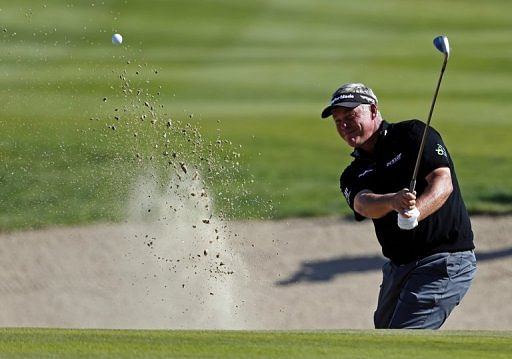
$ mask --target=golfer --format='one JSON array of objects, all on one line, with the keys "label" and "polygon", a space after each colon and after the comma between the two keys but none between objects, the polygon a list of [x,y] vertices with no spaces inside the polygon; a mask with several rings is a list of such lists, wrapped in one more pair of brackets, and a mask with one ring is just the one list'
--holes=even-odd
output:
[{"label": "golfer", "polygon": [[339,135],[352,149],[353,162],[343,171],[340,180],[340,187],[358,222],[368,217],[373,220],[375,231],[383,253],[389,260],[383,267],[383,279],[374,318],[375,328],[397,328],[438,329],[463,298],[470,286],[476,270],[476,263],[471,225],[460,191],[451,157],[438,132],[431,127],[428,132],[425,147],[420,164],[415,193],[407,189],[411,179],[425,126],[423,122],[417,120],[389,123],[383,120],[379,110],[377,97],[371,89],[360,83],[344,84],[335,91],[328,106],[322,111],[321,118],[332,117]]}]

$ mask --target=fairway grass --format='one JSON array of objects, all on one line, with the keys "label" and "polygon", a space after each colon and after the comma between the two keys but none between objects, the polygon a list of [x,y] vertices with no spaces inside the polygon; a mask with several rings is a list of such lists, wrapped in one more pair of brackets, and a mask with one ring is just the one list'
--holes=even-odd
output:
[{"label": "fairway grass", "polygon": [[[500,0],[421,3],[404,0],[347,2],[278,0],[243,2],[234,0],[190,2],[183,0],[156,1],[114,0],[108,2],[4,0],[0,9],[0,85],[0,159],[0,231],[125,220],[127,197],[138,178],[152,171],[170,171],[161,149],[147,146],[162,140],[162,134],[139,120],[147,101],[154,107],[156,119],[163,124],[168,118],[198,127],[204,141],[230,140],[238,155],[239,168],[230,177],[222,170],[209,183],[217,209],[234,218],[279,218],[301,216],[348,215],[350,211],[338,189],[339,172],[350,162],[350,150],[337,135],[331,120],[320,121],[320,112],[336,87],[345,82],[365,82],[375,90],[384,119],[393,122],[414,118],[425,119],[443,58],[431,44],[435,35],[447,34],[452,50],[431,125],[440,131],[455,163],[464,198],[471,213],[512,214],[512,156],[509,134],[512,130],[509,75],[512,3]],[[111,34],[122,33],[123,45],[111,45]],[[229,192],[230,206],[220,194]],[[179,145],[172,139],[170,153]],[[130,94],[123,93],[129,81]],[[137,139],[146,136],[146,146]]]},{"label": "fairway grass", "polygon": [[450,331],[307,331],[263,331],[259,332],[231,331],[170,331],[100,330],[30,329],[0,329],[0,357],[5,358],[84,358],[89,357],[100,358],[369,358],[394,359],[398,358],[453,359],[488,359],[510,358],[512,346],[512,332]]}]

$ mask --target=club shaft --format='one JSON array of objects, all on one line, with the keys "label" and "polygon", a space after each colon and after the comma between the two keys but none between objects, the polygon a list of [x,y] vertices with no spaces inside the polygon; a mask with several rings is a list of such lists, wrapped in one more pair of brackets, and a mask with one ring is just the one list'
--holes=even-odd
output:
[{"label": "club shaft", "polygon": [[426,139],[432,116],[436,101],[440,86],[444,73],[447,63],[448,57],[449,56],[445,55],[444,60],[435,91],[431,105],[426,124],[422,137],[419,150],[417,157],[413,174],[410,184],[409,189],[410,192],[414,192],[416,185],[416,181],[418,173],[422,155],[424,150]]}]

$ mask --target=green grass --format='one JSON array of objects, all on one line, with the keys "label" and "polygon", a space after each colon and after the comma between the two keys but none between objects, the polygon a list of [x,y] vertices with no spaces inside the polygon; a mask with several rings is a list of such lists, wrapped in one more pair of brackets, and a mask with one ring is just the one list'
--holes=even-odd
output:
[{"label": "green grass", "polygon": [[508,332],[466,332],[446,331],[437,332],[397,331],[271,331],[257,332],[235,331],[146,331],[124,330],[74,330],[52,329],[0,329],[0,355],[4,358],[85,358],[89,357],[100,358],[254,358],[405,358],[496,359],[509,357],[512,343],[512,334]]},{"label": "green grass", "polygon": [[[396,0],[381,2],[259,0],[250,2],[228,1],[110,1],[106,2],[11,0],[0,5],[0,95],[2,102],[0,109],[0,230],[103,221],[119,221],[124,218],[127,198],[137,178],[148,171],[157,171],[163,179],[173,170],[163,152],[163,135],[168,117],[174,119],[169,150],[210,174],[207,180],[220,209],[235,218],[309,216],[350,213],[337,189],[340,170],[349,162],[349,148],[338,138],[330,121],[319,121],[319,113],[333,90],[341,83],[360,80],[372,86],[379,97],[382,114],[389,121],[426,117],[442,59],[430,42],[437,34],[448,34],[453,49],[431,124],[440,130],[456,164],[464,196],[471,213],[512,213],[512,156],[508,134],[512,129],[509,80],[512,52],[509,46],[512,3],[505,1],[436,1],[425,3]],[[178,131],[188,124],[201,130],[200,144],[192,144]],[[110,35],[116,31],[123,34],[125,41],[121,47],[110,44]],[[149,124],[150,115],[144,101],[153,105],[157,125]],[[214,163],[202,163],[201,155],[209,155]],[[227,140],[217,147],[211,147],[218,139]],[[139,121],[142,114],[148,116],[145,122]]]}]

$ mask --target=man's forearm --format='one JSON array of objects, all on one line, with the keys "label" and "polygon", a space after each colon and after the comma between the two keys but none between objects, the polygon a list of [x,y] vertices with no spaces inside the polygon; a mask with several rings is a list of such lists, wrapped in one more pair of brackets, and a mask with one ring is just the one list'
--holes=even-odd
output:
[{"label": "man's forearm", "polygon": [[426,178],[428,184],[421,196],[418,197],[417,202],[417,207],[421,214],[420,213],[419,221],[427,217],[439,209],[446,201],[452,192],[453,190],[453,185],[451,179],[451,173],[449,168],[440,168],[431,172]]},{"label": "man's forearm", "polygon": [[359,213],[364,216],[368,218],[380,218],[382,217],[394,209],[393,206],[393,193],[387,194],[376,194],[372,192],[368,191],[360,191],[356,196],[354,203],[354,209]]}]

